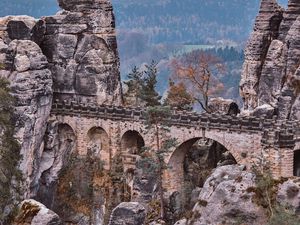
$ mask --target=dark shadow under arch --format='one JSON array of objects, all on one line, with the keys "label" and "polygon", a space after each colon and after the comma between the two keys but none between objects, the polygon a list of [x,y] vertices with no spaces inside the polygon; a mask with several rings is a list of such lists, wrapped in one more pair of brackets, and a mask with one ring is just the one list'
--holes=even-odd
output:
[{"label": "dark shadow under arch", "polygon": [[299,177],[300,177],[300,149],[295,151],[294,152],[294,158],[293,171],[293,175]]},{"label": "dark shadow under arch", "polygon": [[[237,164],[237,162],[228,149],[218,142],[207,138],[194,138],[184,142],[177,147],[170,158],[166,171],[167,181],[164,185],[167,191],[169,198],[170,207],[173,214],[180,215],[182,209],[191,209],[196,202],[192,202],[192,194],[195,194],[195,190],[202,188],[204,183],[214,168],[219,166]],[[178,204],[175,208],[172,208],[174,201]]]},{"label": "dark shadow under arch", "polygon": [[145,145],[144,139],[143,138],[139,132],[132,130],[128,130],[130,131],[125,132],[121,139],[121,149],[122,153],[137,155],[139,155],[140,154],[142,149]]}]

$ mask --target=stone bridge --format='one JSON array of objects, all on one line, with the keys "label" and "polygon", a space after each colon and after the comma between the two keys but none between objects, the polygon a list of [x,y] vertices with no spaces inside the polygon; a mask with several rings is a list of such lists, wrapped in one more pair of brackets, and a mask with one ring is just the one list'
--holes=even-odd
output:
[{"label": "stone bridge", "polygon": [[[178,146],[173,148],[169,153],[165,155],[165,162],[170,166],[165,173],[166,179],[164,185],[169,193],[180,189],[184,179],[183,164],[184,158],[188,150],[195,142],[201,138],[209,138],[223,145],[234,157],[238,164],[244,164],[248,170],[262,156],[271,163],[271,167],[275,176],[293,176],[298,162],[294,162],[294,156],[300,148],[300,121],[280,121],[275,118],[271,119],[248,117],[239,117],[226,115],[208,114],[199,114],[192,112],[186,112],[174,111],[169,119],[170,127],[170,131],[165,134],[160,134],[162,139],[171,138],[176,138]],[[60,102],[56,101],[53,105],[51,120],[59,122],[59,135],[61,132],[61,142],[67,140],[71,139],[74,143],[77,153],[81,155],[92,154],[100,154],[101,159],[105,161],[106,168],[109,169],[113,158],[118,152],[122,154],[125,169],[132,168],[142,146],[153,147],[154,139],[154,135],[146,129],[144,113],[143,109],[137,108],[127,108],[115,106],[102,106],[79,104],[75,102]]]}]

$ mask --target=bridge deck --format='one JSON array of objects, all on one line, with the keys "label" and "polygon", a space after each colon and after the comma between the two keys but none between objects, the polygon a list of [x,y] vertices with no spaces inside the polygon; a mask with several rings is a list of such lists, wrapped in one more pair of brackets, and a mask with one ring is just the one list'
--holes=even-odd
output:
[{"label": "bridge deck", "polygon": [[[252,133],[265,133],[265,143],[268,144],[269,139],[276,139],[275,143],[289,144],[291,142],[300,141],[300,121],[280,120],[276,118],[271,119],[252,117],[254,116],[245,117],[217,114],[212,114],[182,111],[172,111],[172,114],[168,120],[168,123],[173,126],[196,127],[202,129],[213,129],[226,130],[229,132]],[[66,115],[76,117],[97,118],[106,120],[121,121],[138,121],[145,122],[145,109],[139,108],[129,108],[118,106],[99,105],[87,104],[80,104],[76,102],[66,102],[68,101],[60,102],[56,101],[53,105],[52,110],[52,115]]]}]

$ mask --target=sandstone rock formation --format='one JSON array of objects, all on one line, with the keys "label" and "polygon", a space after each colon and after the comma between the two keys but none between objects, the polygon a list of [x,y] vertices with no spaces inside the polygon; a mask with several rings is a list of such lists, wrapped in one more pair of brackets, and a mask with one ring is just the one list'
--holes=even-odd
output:
[{"label": "sandstone rock formation", "polygon": [[193,210],[195,216],[191,224],[198,225],[207,224],[205,225],[214,224],[235,224],[242,220],[243,224],[254,225],[266,224],[266,218],[262,209],[253,202],[254,193],[247,191],[248,188],[255,186],[254,178],[253,174],[242,170],[240,167],[235,165],[236,166],[225,166],[217,168],[207,180],[199,196],[198,202],[195,206]]},{"label": "sandstone rock formation", "polygon": [[277,202],[281,203],[279,204],[290,209],[294,212],[299,216],[300,214],[300,207],[299,203],[300,195],[300,183],[299,179],[295,178],[292,178],[283,183],[279,185],[277,196]]},{"label": "sandstone rock formation", "polygon": [[145,209],[142,205],[137,202],[124,202],[120,204],[113,210],[110,220],[109,225],[144,225],[144,223],[146,215]]},{"label": "sandstone rock formation", "polygon": [[5,16],[7,17],[0,18],[0,38],[7,44],[11,41],[16,39],[19,40],[31,40],[35,42],[39,42],[45,31],[45,27],[42,21],[41,22],[37,22],[33,17],[27,16]]},{"label": "sandstone rock formation", "polygon": [[210,112],[219,114],[236,115],[241,112],[240,111],[238,105],[231,99],[226,99],[219,97],[217,98],[211,98],[209,102],[208,109],[209,107]]},{"label": "sandstone rock formation", "polygon": [[254,30],[248,42],[245,52],[245,62],[243,66],[242,78],[240,85],[240,93],[244,100],[244,113],[265,114],[270,117],[277,115],[282,119],[300,119],[299,111],[300,101],[298,88],[299,84],[299,68],[300,46],[298,42],[300,17],[300,3],[296,0],[289,0],[288,8],[284,11],[277,3],[276,0],[262,0],[260,11],[256,19]]},{"label": "sandstone rock formation", "polygon": [[14,225],[53,225],[53,224],[57,225],[61,225],[63,224],[58,215],[44,206],[44,205],[34,200],[30,199],[29,200],[25,200],[20,204]]},{"label": "sandstone rock formation", "polygon": [[39,46],[31,40],[34,28],[36,24],[33,18],[27,17],[7,17],[0,20],[0,23],[6,26],[2,32],[0,38],[0,62],[4,67],[0,70],[0,76],[8,79],[11,83],[12,95],[17,99],[16,116],[17,121],[16,128],[16,135],[21,145],[21,152],[23,159],[20,168],[23,172],[26,178],[25,192],[28,198],[36,190],[37,172],[40,163],[40,159],[43,149],[43,142],[47,121],[50,114],[52,103],[52,76],[48,66],[47,58],[43,54]]},{"label": "sandstone rock formation", "polygon": [[55,98],[76,100],[82,102],[92,102],[100,104],[118,105],[121,104],[121,90],[119,68],[119,62],[115,31],[115,22],[110,1],[106,0],[72,1],[60,0],[59,4],[64,10],[53,16],[42,18],[47,29],[41,46],[45,55],[47,56],[53,76],[54,84],[54,94]]},{"label": "sandstone rock formation", "polygon": [[276,0],[262,0],[259,15],[257,16],[255,24],[254,31],[249,39],[247,47],[245,51],[245,62],[243,66],[242,78],[240,83],[241,95],[244,100],[244,110],[252,110],[258,106],[258,95],[260,76],[262,72],[263,65],[270,45],[272,41],[278,37],[278,30],[282,19],[283,9],[277,4]]}]

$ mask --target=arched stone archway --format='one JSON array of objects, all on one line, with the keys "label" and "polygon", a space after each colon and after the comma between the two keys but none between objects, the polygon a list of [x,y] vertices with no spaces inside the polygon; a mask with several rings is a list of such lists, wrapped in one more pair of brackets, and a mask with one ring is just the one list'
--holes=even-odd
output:
[{"label": "arched stone archway", "polygon": [[[197,187],[202,187],[206,179],[209,175],[212,169],[222,165],[236,164],[237,162],[232,154],[220,143],[211,139],[205,138],[192,138],[182,143],[173,151],[168,163],[167,168],[165,172],[164,187],[167,190],[166,197],[170,197],[170,202],[176,195],[176,202],[180,202],[180,204],[184,204],[188,202],[193,189]],[[193,182],[193,185],[190,185],[189,182]],[[186,207],[182,205],[179,207]],[[207,165],[201,165],[202,163]]]},{"label": "arched stone archway", "polygon": [[299,149],[295,151],[294,152],[294,162],[293,166],[294,164],[293,168],[294,166],[293,171],[293,175],[299,177],[300,177],[300,149]]},{"label": "arched stone archway", "polygon": [[125,132],[122,137],[121,140],[121,149],[122,153],[130,154],[135,155],[139,155],[141,150],[145,145],[144,139],[143,138],[139,132],[132,130],[128,130],[130,131]]},{"label": "arched stone archway", "polygon": [[136,162],[138,155],[140,155],[142,149],[145,145],[145,142],[143,138],[140,133],[134,130],[129,130],[124,133],[121,139],[121,152],[126,180],[127,187],[127,191],[128,195],[132,196],[133,190],[133,186],[134,172],[136,168]]},{"label": "arched stone archway", "polygon": [[107,133],[103,128],[99,127],[93,127],[88,131],[87,138],[87,154],[92,157],[96,157],[101,159],[104,163],[104,168],[106,169],[110,169],[111,159],[110,142],[109,137]]},{"label": "arched stone archway", "polygon": [[63,150],[63,153],[66,157],[75,151],[76,143],[76,138],[75,133],[73,129],[70,125],[63,123],[65,124],[59,124],[58,127],[58,135],[59,149]]}]

